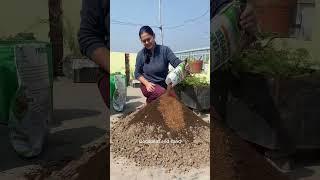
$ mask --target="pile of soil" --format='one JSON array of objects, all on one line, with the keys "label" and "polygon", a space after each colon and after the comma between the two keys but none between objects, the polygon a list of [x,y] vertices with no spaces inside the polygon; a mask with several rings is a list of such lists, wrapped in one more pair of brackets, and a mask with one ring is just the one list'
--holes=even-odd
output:
[{"label": "pile of soil", "polygon": [[98,179],[107,179],[108,173],[107,163],[109,162],[109,158],[108,153],[109,145],[106,141],[110,136],[106,135],[93,142],[93,144],[86,148],[82,155],[79,159],[69,158],[71,159],[63,159],[59,161],[48,162],[43,164],[41,164],[41,168],[35,169],[30,169],[30,171],[24,174],[23,179],[34,180],[41,180],[45,179],[60,180],[64,179],[71,180],[77,180]]},{"label": "pile of soil", "polygon": [[121,157],[125,157],[134,161],[139,166],[150,166],[163,167],[170,171],[174,169],[182,171],[188,171],[192,168],[208,167],[210,159],[210,129],[209,124],[197,116],[190,110],[175,98],[167,95],[163,95],[155,101],[149,104],[139,111],[116,122],[112,125],[111,132],[111,151],[115,158]]},{"label": "pile of soil", "polygon": [[[174,98],[166,95],[151,103],[141,110],[118,121],[113,124],[111,130],[111,151],[115,158],[121,157],[125,157],[132,160],[139,166],[155,166],[167,168],[169,171],[174,169],[182,171],[188,171],[192,168],[210,167],[212,172],[211,176],[215,180],[290,180],[287,176],[276,169],[260,154],[249,144],[240,138],[233,132],[223,124],[215,114],[211,112],[211,122],[214,126],[211,130],[212,141],[211,152],[210,149],[210,125],[197,116],[190,110]],[[163,140],[161,141],[151,141],[145,144],[144,140]],[[176,140],[172,143],[167,143],[171,140]],[[210,156],[212,156],[212,162],[210,165]],[[168,142],[161,142],[168,140]]]},{"label": "pile of soil", "polygon": [[213,143],[213,151],[212,149],[213,162],[210,167],[213,174],[214,180],[258,180],[289,180],[289,177],[275,169],[270,163],[249,144],[237,136],[220,121],[216,119],[213,124],[214,128],[212,129]]}]

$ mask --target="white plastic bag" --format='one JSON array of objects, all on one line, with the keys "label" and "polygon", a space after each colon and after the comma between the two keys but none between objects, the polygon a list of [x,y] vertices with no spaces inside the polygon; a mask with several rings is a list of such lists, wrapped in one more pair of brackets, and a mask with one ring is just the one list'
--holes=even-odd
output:
[{"label": "white plastic bag", "polygon": [[36,156],[40,154],[48,134],[48,124],[51,120],[52,110],[52,92],[49,75],[48,60],[45,45],[37,44],[27,44],[25,45],[17,45],[15,49],[16,59],[15,57],[15,62],[17,70],[18,88],[13,99],[12,100],[10,108],[10,115],[8,124],[10,131],[10,141],[15,151],[20,155],[28,158]]},{"label": "white plastic bag", "polygon": [[241,36],[243,32],[240,30],[238,25],[239,21],[240,11],[240,7],[237,2],[231,2],[225,7],[215,16],[211,20],[211,50],[213,53],[213,63],[211,63],[210,69],[212,72],[219,68],[226,63],[231,60],[233,55],[239,51],[240,45]]},{"label": "white plastic bag", "polygon": [[126,101],[126,97],[127,93],[126,90],[126,86],[125,77],[122,75],[116,75],[114,76],[115,80],[115,90],[113,96],[113,100],[112,102],[114,110],[115,110],[119,112],[123,111]]},{"label": "white plastic bag", "polygon": [[173,87],[183,81],[186,76],[186,73],[185,68],[186,62],[184,61],[182,62],[173,70],[168,74],[165,81],[168,86],[171,82],[172,87]]}]

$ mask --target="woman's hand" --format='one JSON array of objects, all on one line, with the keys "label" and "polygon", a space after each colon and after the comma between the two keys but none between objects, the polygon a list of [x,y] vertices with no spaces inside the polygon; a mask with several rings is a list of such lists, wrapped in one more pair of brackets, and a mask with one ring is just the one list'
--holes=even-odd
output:
[{"label": "woman's hand", "polygon": [[150,82],[149,82],[147,83],[146,84],[146,88],[148,92],[153,92],[155,89],[155,84],[154,84]]},{"label": "woman's hand", "polygon": [[242,13],[240,17],[240,26],[244,29],[249,33],[253,35],[258,31],[258,21],[252,5],[248,3],[245,9]]},{"label": "woman's hand", "polygon": [[94,50],[92,57],[92,60],[97,64],[104,70],[108,73],[110,72],[109,69],[110,69],[109,62],[109,56],[106,55],[110,52],[108,52],[107,48],[103,47],[101,48],[97,48],[99,49]]},{"label": "woman's hand", "polygon": [[245,48],[246,47],[254,41],[257,40],[257,34],[259,30],[258,25],[258,21],[252,5],[251,4],[247,4],[243,12],[241,13],[240,18],[240,23],[239,23],[242,29],[244,29],[246,33],[245,34],[243,38],[243,40],[241,40],[240,45],[241,49]]}]

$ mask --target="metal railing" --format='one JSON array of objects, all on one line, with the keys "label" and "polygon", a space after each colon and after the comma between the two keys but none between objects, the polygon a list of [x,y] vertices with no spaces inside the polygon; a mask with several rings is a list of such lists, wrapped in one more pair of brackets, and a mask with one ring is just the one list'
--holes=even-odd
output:
[{"label": "metal railing", "polygon": [[200,59],[200,57],[202,57],[201,60],[203,60],[203,69],[204,73],[207,73],[209,71],[210,63],[210,47],[204,47],[206,48],[201,48],[186,50],[174,52],[177,57],[182,60],[186,59],[187,58],[193,60]]},{"label": "metal railing", "polygon": [[195,59],[199,59],[202,55],[202,61],[203,59],[204,63],[209,63],[210,61],[210,47],[206,47],[204,48],[192,49],[188,50],[180,51],[175,52],[175,54],[179,59],[184,60],[186,58]]}]

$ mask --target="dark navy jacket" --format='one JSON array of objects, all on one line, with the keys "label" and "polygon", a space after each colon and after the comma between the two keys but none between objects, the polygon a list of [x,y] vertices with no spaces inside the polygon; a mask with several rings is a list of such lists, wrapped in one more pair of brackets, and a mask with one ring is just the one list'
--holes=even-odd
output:
[{"label": "dark navy jacket", "polygon": [[173,67],[177,67],[182,61],[178,58],[177,58],[173,52],[169,47],[161,45],[156,45],[153,55],[150,57],[150,61],[149,63],[145,63],[146,55],[144,51],[146,50],[144,49],[138,52],[136,60],[135,73],[135,77],[136,79],[140,77],[141,75],[150,82],[157,84],[165,88],[166,88],[166,84],[165,81],[166,77],[168,74],[168,67],[170,63]]},{"label": "dark navy jacket", "polygon": [[78,35],[79,44],[81,52],[88,57],[91,58],[94,50],[100,47],[108,47],[109,27],[108,29],[109,24],[108,20],[109,4],[106,0],[82,0],[81,18],[80,29]]},{"label": "dark navy jacket", "polygon": [[228,3],[232,1],[233,0],[211,0],[212,4],[211,2],[211,18],[213,18],[220,8],[221,8]]}]

